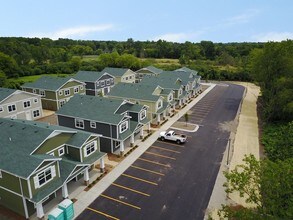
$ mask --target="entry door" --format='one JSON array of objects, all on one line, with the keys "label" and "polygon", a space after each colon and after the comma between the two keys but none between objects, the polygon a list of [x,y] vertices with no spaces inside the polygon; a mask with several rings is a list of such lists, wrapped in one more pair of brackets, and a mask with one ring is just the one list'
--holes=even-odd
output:
[{"label": "entry door", "polygon": [[26,114],[26,120],[32,120],[31,111],[26,111],[25,116]]}]

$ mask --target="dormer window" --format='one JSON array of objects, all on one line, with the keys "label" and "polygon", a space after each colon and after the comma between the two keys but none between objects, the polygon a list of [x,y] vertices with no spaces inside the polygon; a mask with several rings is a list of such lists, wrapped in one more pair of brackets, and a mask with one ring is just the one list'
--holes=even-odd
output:
[{"label": "dormer window", "polygon": [[43,90],[41,90],[39,91],[41,96],[44,97],[45,95],[45,91]]},{"label": "dormer window", "polygon": [[124,122],[120,124],[119,129],[120,127],[120,133],[121,133],[125,132],[128,128],[128,121],[124,121]]},{"label": "dormer window", "polygon": [[69,89],[65,89],[64,91],[64,95],[67,96],[71,95],[70,94],[70,90]]},{"label": "dormer window", "polygon": [[74,92],[75,94],[79,92],[79,87],[74,87]]},{"label": "dormer window", "polygon": [[4,111],[2,106],[0,106],[0,112],[3,112]]},{"label": "dormer window", "polygon": [[157,104],[157,109],[160,109],[162,106],[162,100],[159,100]]},{"label": "dormer window", "polygon": [[140,120],[143,120],[146,116],[146,110],[142,110],[140,113]]},{"label": "dormer window", "polygon": [[37,174],[34,178],[34,184],[36,189],[41,187],[53,179],[56,175],[56,173],[55,166],[51,166],[47,168]]},{"label": "dormer window", "polygon": [[92,154],[97,150],[97,143],[98,142],[94,141],[85,146],[84,150],[84,154],[86,158],[87,157]]},{"label": "dormer window", "polygon": [[101,87],[105,86],[105,81],[104,80],[100,82]]},{"label": "dormer window", "polygon": [[65,150],[63,146],[62,148],[58,149],[58,155],[61,156],[65,154]]},{"label": "dormer window", "polygon": [[110,79],[107,79],[106,82],[107,85],[110,85]]}]

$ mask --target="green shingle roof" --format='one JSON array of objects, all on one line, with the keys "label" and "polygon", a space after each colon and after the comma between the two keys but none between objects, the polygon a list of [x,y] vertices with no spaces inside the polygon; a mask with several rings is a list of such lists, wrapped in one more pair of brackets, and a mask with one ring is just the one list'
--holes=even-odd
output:
[{"label": "green shingle roof", "polygon": [[113,124],[117,124],[123,119],[123,115],[113,113],[118,109],[122,102],[121,100],[115,100],[102,97],[89,96],[85,95],[76,95],[72,98],[63,106],[55,114],[64,115],[96,121],[108,123]]},{"label": "green shingle roof", "polygon": [[76,79],[83,82],[95,82],[105,74],[105,73],[94,71],[78,71],[72,78]]},{"label": "green shingle roof", "polygon": [[197,75],[198,71],[194,70],[191,69],[186,67],[182,67],[182,68],[177,69],[174,71],[181,71],[194,74],[195,75]]},{"label": "green shingle roof", "polygon": [[140,112],[143,108],[143,106],[142,105],[127,103],[123,104],[125,105],[120,106],[120,108],[115,112],[118,114],[119,114],[123,113],[127,111],[132,112],[136,112],[136,113]]},{"label": "green shingle roof", "polygon": [[16,91],[18,90],[5,88],[0,88],[0,103],[5,99]]},{"label": "green shingle roof", "polygon": [[34,88],[48,90],[52,91],[56,91],[67,82],[71,79],[73,78],[71,77],[60,77],[42,76],[44,77],[40,77],[37,81],[30,83],[26,83],[21,87],[26,88]]},{"label": "green shingle roof", "polygon": [[107,94],[108,96],[119,97],[127,99],[133,99],[144,100],[148,101],[155,102],[159,99],[159,96],[153,95],[154,87],[153,85],[144,85],[140,83],[135,84],[125,83],[119,83],[113,87],[110,92],[110,93]]},{"label": "green shingle roof", "polygon": [[177,90],[181,88],[181,85],[177,83],[177,81],[178,77],[173,76],[163,77],[162,76],[163,71],[159,76],[148,76],[144,77],[140,83],[140,84],[149,85],[158,85],[164,89],[168,89]]},{"label": "green shingle roof", "polygon": [[163,70],[155,67],[153,66],[149,66],[142,69],[146,69],[153,73],[157,74],[161,74],[159,73],[163,72]]},{"label": "green shingle roof", "polygon": [[104,73],[108,73],[116,77],[120,77],[124,75],[129,69],[123,68],[119,68],[107,67],[105,68],[100,72]]}]

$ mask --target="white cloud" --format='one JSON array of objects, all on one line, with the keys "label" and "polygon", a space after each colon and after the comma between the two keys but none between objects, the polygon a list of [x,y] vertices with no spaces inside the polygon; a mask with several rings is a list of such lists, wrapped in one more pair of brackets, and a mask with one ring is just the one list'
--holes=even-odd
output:
[{"label": "white cloud", "polygon": [[275,41],[278,42],[283,40],[292,39],[293,39],[293,32],[267,32],[269,33],[264,33],[253,36],[253,40],[259,42]]},{"label": "white cloud", "polygon": [[29,34],[28,38],[29,37],[40,37],[38,38],[47,37],[55,40],[59,38],[74,38],[83,37],[90,33],[93,33],[105,31],[113,29],[114,26],[111,24],[104,24],[100,25],[84,26],[83,26],[68,28],[60,30],[55,32],[41,33],[35,33]]},{"label": "white cloud", "polygon": [[203,31],[197,31],[199,32],[189,33],[169,33],[158,36],[153,38],[154,41],[161,40],[159,39],[171,42],[180,42],[191,41],[195,41],[195,38],[203,34]]},{"label": "white cloud", "polygon": [[247,23],[249,22],[260,13],[260,10],[256,9],[251,9],[249,10],[248,10],[243,13],[233,17],[227,19],[222,22],[221,25],[227,25],[227,26],[239,24]]}]

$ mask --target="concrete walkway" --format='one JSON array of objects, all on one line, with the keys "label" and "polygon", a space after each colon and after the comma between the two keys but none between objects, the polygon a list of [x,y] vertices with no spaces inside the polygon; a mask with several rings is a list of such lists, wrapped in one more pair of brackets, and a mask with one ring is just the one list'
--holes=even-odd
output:
[{"label": "concrete walkway", "polygon": [[104,177],[87,192],[84,191],[75,197],[78,200],[74,203],[75,215],[76,217],[104,191],[133,163],[156,141],[161,131],[166,130],[176,121],[182,116],[202,98],[211,90],[217,85],[213,84],[207,84],[210,86],[206,90],[181,110],[173,117],[168,119],[168,121],[163,125],[146,140],[143,142],[139,142],[138,145],[139,147],[136,149],[128,156],[108,174]]},{"label": "concrete walkway", "polygon": [[[231,129],[231,136],[230,134],[231,143],[230,148],[227,146],[215,184],[206,213],[205,219],[208,219],[208,215],[211,215],[212,219],[219,219],[217,212],[221,207],[221,204],[228,204],[228,198],[223,185],[226,180],[223,174],[223,171],[233,170],[236,165],[243,164],[243,159],[245,155],[252,154],[259,160],[259,137],[258,128],[257,105],[256,106],[257,99],[260,93],[260,89],[255,85],[251,83],[239,83],[233,83],[244,86],[246,89],[244,94],[244,98],[234,122],[237,126],[236,130]],[[229,202],[236,203],[247,207],[249,205],[245,202],[245,198],[241,198],[238,193],[234,193],[229,195]],[[228,156],[228,150],[230,150],[229,153],[229,159]]]}]

